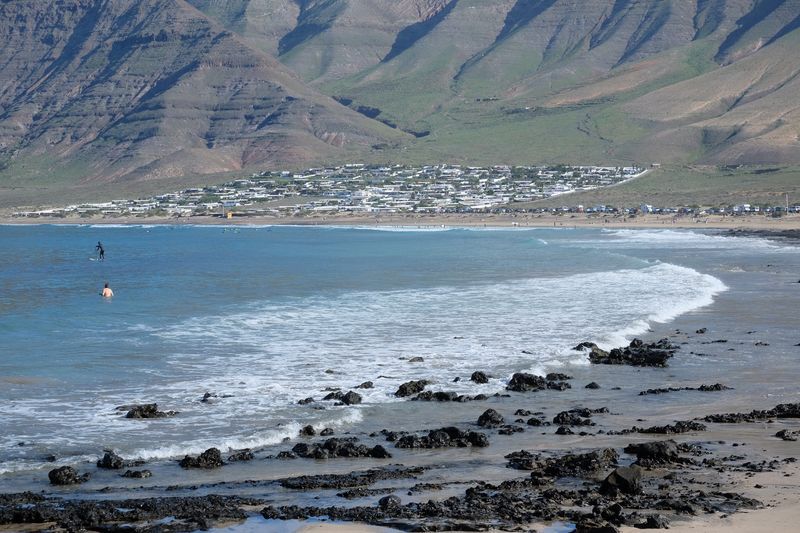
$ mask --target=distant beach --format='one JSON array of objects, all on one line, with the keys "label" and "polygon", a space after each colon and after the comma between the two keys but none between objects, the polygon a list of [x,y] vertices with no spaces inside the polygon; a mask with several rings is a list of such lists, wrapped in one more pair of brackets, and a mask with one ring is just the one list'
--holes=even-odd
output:
[{"label": "distant beach", "polygon": [[[10,354],[0,363],[0,410],[5,430],[0,439],[0,531],[99,528],[130,524],[150,529],[168,521],[173,530],[316,532],[410,530],[420,527],[496,531],[531,528],[541,531],[637,530],[634,525],[667,526],[674,531],[771,531],[798,521],[800,401],[796,316],[800,275],[800,243],[791,217],[781,226],[758,224],[760,217],[736,218],[737,225],[686,228],[643,216],[652,227],[597,227],[578,214],[573,225],[515,228],[513,217],[458,223],[459,217],[430,217],[416,225],[407,219],[326,219],[324,228],[236,220],[157,225],[153,220],[56,226],[14,224],[0,228],[0,293],[7,318],[0,335]],[[115,291],[112,302],[97,297],[97,284],[109,281]],[[99,239],[106,248],[106,261],[86,261]]]},{"label": "distant beach", "polygon": [[711,215],[699,217],[653,214],[631,216],[576,213],[566,213],[561,215],[522,213],[500,214],[457,213],[443,214],[396,214],[364,215],[332,214],[296,217],[292,216],[273,217],[265,216],[235,216],[228,218],[216,216],[162,217],[66,217],[41,217],[31,218],[0,216],[0,224],[187,224],[204,225],[208,224],[231,225],[325,225],[429,227],[518,227],[663,228],[706,229],[800,230],[800,214],[792,213],[779,217],[772,217],[761,214],[729,215]]}]

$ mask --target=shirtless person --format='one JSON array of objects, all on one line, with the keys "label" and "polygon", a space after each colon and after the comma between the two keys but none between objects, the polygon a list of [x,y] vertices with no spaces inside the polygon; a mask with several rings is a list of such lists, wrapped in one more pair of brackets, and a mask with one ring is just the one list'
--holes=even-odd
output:
[{"label": "shirtless person", "polygon": [[105,298],[109,298],[113,297],[114,293],[113,292],[111,288],[110,290],[109,284],[106,282],[103,289],[101,293],[101,296]]}]

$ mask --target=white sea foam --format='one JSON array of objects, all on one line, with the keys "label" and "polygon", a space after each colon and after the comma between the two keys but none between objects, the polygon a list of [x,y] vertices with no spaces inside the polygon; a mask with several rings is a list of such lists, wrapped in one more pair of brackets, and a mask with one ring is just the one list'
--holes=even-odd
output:
[{"label": "white sea foam", "polygon": [[[229,376],[215,375],[214,381],[236,389],[236,381],[253,368],[270,377],[270,393],[275,401],[290,401],[308,390],[310,381],[316,389],[343,385],[352,386],[381,374],[392,376],[392,380],[377,380],[375,389],[363,391],[366,403],[396,401],[392,393],[403,380],[429,378],[432,368],[447,381],[479,366],[512,372],[525,368],[544,373],[550,367],[579,362],[582,356],[568,349],[581,340],[593,340],[603,345],[622,344],[628,336],[640,334],[647,330],[650,322],[663,322],[712,302],[713,296],[726,289],[720,280],[684,267],[660,263],[645,268],[527,280],[463,288],[349,293],[332,298],[303,298],[286,304],[253,305],[244,310],[190,320],[157,333],[164,339],[179,344],[193,341],[211,349],[205,363],[225,368]],[[197,364],[193,354],[175,356],[174,364]],[[408,364],[408,357],[424,356],[425,366]],[[459,392],[459,384],[447,386]],[[229,354],[232,348],[238,352],[234,358]],[[254,382],[243,387],[254,389]],[[334,373],[322,373],[329,367]]]},{"label": "white sea foam", "polygon": [[[748,237],[730,236],[685,230],[604,229],[603,233],[612,238],[605,243],[624,248],[689,249],[723,250],[730,249],[738,250],[747,249],[759,251],[779,252],[783,251],[798,252],[800,248],[757,237]],[[592,245],[597,246],[596,239]]]}]

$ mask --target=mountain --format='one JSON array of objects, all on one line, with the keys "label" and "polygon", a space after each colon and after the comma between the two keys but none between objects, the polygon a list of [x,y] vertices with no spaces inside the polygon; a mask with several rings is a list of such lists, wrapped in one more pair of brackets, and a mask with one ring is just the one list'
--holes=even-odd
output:
[{"label": "mountain", "polygon": [[532,163],[547,162],[789,165],[800,163],[800,0],[140,0],[18,0],[0,4],[0,119],[0,187],[46,187],[53,191],[83,185],[153,186],[166,178],[183,176],[200,183],[204,174],[354,160],[417,162]]},{"label": "mountain", "polygon": [[181,0],[148,0],[144,1],[62,0],[49,3],[26,0],[0,3],[0,38],[5,44],[0,55],[0,149],[16,183],[26,180],[51,184],[60,180],[85,184],[134,179],[151,180],[182,175],[220,172],[267,165],[300,165],[359,153],[374,144],[402,137],[398,132],[348,109],[306,85],[274,57],[250,47],[238,37]]}]

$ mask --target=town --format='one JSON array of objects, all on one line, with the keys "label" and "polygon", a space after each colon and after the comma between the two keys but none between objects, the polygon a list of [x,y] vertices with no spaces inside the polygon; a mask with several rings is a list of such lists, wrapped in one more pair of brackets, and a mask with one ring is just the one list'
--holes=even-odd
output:
[{"label": "town", "polygon": [[42,217],[167,217],[216,216],[229,218],[251,216],[300,216],[314,214],[448,213],[575,212],[595,213],[726,214],[800,212],[800,206],[753,206],[746,204],[702,210],[681,206],[676,207],[643,205],[624,207],[571,205],[566,198],[563,206],[555,208],[530,208],[530,202],[618,184],[638,177],[649,171],[643,167],[577,166],[502,166],[480,167],[443,164],[419,167],[403,165],[382,166],[353,163],[335,167],[313,168],[300,172],[263,172],[217,185],[182,190],[147,198],[120,200],[101,203],[87,203],[43,210],[15,212],[13,216],[33,218]]}]

